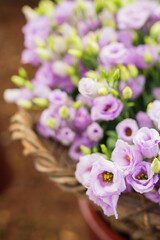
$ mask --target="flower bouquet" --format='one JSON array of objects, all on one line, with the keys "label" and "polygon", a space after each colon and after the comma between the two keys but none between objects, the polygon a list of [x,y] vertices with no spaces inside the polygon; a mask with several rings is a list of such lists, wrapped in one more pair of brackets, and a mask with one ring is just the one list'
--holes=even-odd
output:
[{"label": "flower bouquet", "polygon": [[25,48],[22,53],[22,63],[37,66],[34,79],[30,80],[28,75],[24,68],[19,68],[18,75],[12,76],[12,82],[20,88],[6,90],[4,94],[6,101],[16,103],[19,109],[18,113],[12,117],[10,130],[14,139],[21,139],[25,149],[24,153],[31,156],[36,160],[35,165],[38,170],[47,174],[49,178],[58,184],[63,188],[86,195],[92,201],[102,209],[109,222],[119,230],[128,233],[135,239],[160,239],[159,209],[160,199],[160,158],[159,153],[160,133],[160,82],[159,78],[160,62],[160,4],[156,1],[113,0],[111,1],[103,0],[87,1],[83,0],[71,1],[58,1],[54,3],[48,0],[42,0],[35,9],[25,6],[23,10],[27,20],[27,24],[23,28]]}]

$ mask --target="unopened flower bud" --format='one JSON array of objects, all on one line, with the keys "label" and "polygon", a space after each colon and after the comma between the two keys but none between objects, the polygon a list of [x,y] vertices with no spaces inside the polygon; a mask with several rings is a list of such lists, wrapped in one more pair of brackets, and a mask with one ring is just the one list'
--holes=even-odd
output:
[{"label": "unopened flower bud", "polygon": [[106,96],[108,93],[108,89],[105,87],[101,87],[98,91],[98,95],[101,96]]},{"label": "unopened flower bud", "polygon": [[85,155],[87,155],[91,154],[91,150],[87,147],[83,145],[81,145],[80,148],[81,152]]},{"label": "unopened flower bud", "polygon": [[24,78],[25,80],[27,78],[27,74],[26,70],[22,67],[20,68],[19,68],[18,72],[20,77]]},{"label": "unopened flower bud", "polygon": [[120,78],[120,70],[118,69],[114,72],[113,76],[113,80],[116,81]]},{"label": "unopened flower bud", "polygon": [[14,76],[11,77],[11,81],[17,86],[19,87],[23,87],[25,85],[25,81],[22,77],[14,75]]},{"label": "unopened flower bud", "polygon": [[136,78],[138,75],[138,70],[135,65],[131,64],[127,66],[129,67],[128,68],[130,75],[132,78]]},{"label": "unopened flower bud", "polygon": [[147,113],[151,108],[152,106],[152,102],[147,105],[147,111],[146,109]]},{"label": "unopened flower bud", "polygon": [[49,128],[54,129],[56,125],[56,120],[55,119],[51,117],[52,118],[49,118],[46,124]]},{"label": "unopened flower bud", "polygon": [[53,72],[57,75],[61,77],[66,77],[67,76],[66,65],[63,61],[58,60],[56,61],[52,64],[52,66]]},{"label": "unopened flower bud", "polygon": [[30,90],[30,91],[34,89],[33,88],[31,82],[28,80],[26,80],[24,86]]},{"label": "unopened flower bud", "polygon": [[146,51],[144,57],[145,62],[148,63],[148,64],[152,62],[152,56],[150,52],[148,51]]},{"label": "unopened flower bud", "polygon": [[36,53],[40,59],[45,60],[51,60],[51,57],[48,50],[43,48],[37,48],[36,51]]},{"label": "unopened flower bud", "polygon": [[73,107],[77,110],[81,107],[82,103],[81,101],[75,101],[77,102],[73,102]]},{"label": "unopened flower bud", "polygon": [[66,106],[62,106],[59,110],[59,116],[63,119],[67,119],[69,116],[69,111],[67,107]]},{"label": "unopened flower bud", "polygon": [[160,21],[159,21],[155,23],[154,23],[150,29],[150,34],[153,38],[157,38],[157,37],[160,32]]},{"label": "unopened flower bud", "polygon": [[41,98],[37,98],[39,97],[35,98],[32,100],[33,102],[34,103],[38,106],[44,108],[48,107],[49,103],[48,100]]},{"label": "unopened flower bud", "polygon": [[121,80],[125,82],[127,82],[129,80],[130,76],[129,72],[126,67],[122,66],[120,70],[121,70]]},{"label": "unopened flower bud", "polygon": [[87,42],[87,47],[89,48],[87,48],[91,53],[96,54],[99,52],[99,47],[97,43],[95,43],[97,42],[91,39],[88,39]]},{"label": "unopened flower bud", "polygon": [[21,100],[17,102],[17,106],[18,105],[25,109],[32,109],[32,102],[29,100]]},{"label": "unopened flower bud", "polygon": [[130,99],[131,98],[133,94],[132,89],[128,86],[127,86],[123,89],[122,94],[123,98],[126,99]]},{"label": "unopened flower bud", "polygon": [[156,158],[155,158],[152,163],[151,165],[151,169],[154,173],[159,174],[160,172],[160,161]]},{"label": "unopened flower bud", "polygon": [[65,69],[67,73],[69,76],[73,76],[75,73],[75,71],[74,67],[73,67],[69,65],[65,64]]},{"label": "unopened flower bud", "polygon": [[38,48],[45,48],[46,44],[45,43],[41,38],[37,37],[34,38],[35,43]]},{"label": "unopened flower bud", "polygon": [[80,58],[82,57],[82,51],[75,49],[69,49],[68,52],[69,54],[75,57]]},{"label": "unopened flower bud", "polygon": [[112,90],[111,88],[110,93],[112,93],[113,96],[118,97],[119,96],[119,92],[117,90],[113,89]]}]

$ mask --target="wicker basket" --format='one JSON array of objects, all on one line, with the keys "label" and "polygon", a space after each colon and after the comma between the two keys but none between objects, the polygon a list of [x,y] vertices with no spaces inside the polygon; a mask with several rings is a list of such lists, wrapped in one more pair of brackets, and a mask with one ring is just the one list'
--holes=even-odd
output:
[{"label": "wicker basket", "polygon": [[[76,179],[74,174],[76,165],[74,163],[68,156],[68,149],[64,147],[60,144],[47,139],[45,139],[37,135],[34,129],[37,117],[33,115],[21,110],[12,117],[11,120],[10,130],[12,139],[15,140],[20,140],[24,148],[23,154],[30,157],[34,160],[35,166],[37,170],[45,174],[54,182],[59,185],[59,187],[65,190],[74,192],[86,198],[87,198],[85,194],[86,190]],[[110,223],[112,227],[120,232],[125,233],[129,235],[131,239],[148,240],[160,240],[160,209],[158,205],[146,199],[143,195],[132,192],[132,193],[121,195],[118,204],[118,209],[119,219],[117,220],[113,217],[108,218],[102,214],[102,216],[106,221]]]}]

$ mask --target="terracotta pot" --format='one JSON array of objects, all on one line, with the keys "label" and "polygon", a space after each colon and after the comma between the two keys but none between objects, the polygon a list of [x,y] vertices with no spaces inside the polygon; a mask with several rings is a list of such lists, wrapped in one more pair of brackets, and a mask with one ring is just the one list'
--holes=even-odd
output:
[{"label": "terracotta pot", "polygon": [[85,220],[91,231],[90,232],[90,240],[126,240],[129,239],[125,237],[119,233],[113,230],[101,217],[88,202],[83,199],[78,199],[80,209],[83,216]]}]

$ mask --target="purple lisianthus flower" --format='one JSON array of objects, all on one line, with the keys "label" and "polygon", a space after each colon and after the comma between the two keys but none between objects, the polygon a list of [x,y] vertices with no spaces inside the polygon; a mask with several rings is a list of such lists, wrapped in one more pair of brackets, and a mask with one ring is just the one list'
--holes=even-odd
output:
[{"label": "purple lisianthus flower", "polygon": [[36,66],[40,64],[40,60],[34,51],[29,49],[24,49],[22,53],[21,60],[23,64],[33,64],[31,65]]},{"label": "purple lisianthus flower", "polygon": [[158,127],[159,131],[160,129],[160,102],[159,100],[155,100],[152,104],[150,109],[148,111],[148,115],[153,122],[156,127]]},{"label": "purple lisianthus flower", "polygon": [[154,177],[154,173],[151,169],[151,164],[152,163],[143,161],[143,162],[138,163],[135,167],[134,170],[131,174],[126,177],[127,182],[132,186],[134,190],[142,194],[143,193],[150,192],[153,188],[155,184],[158,180],[158,176],[156,174]]},{"label": "purple lisianthus flower", "polygon": [[67,96],[66,92],[62,91],[58,89],[51,91],[48,97],[49,101],[53,106],[56,110],[57,109],[62,106],[65,105],[66,105],[68,99]]},{"label": "purple lisianthus flower", "polygon": [[62,128],[58,131],[57,136],[57,138],[63,145],[68,146],[73,142],[75,136],[75,132],[70,128],[69,127],[66,127]]},{"label": "purple lisianthus flower", "polygon": [[75,88],[76,87],[72,84],[71,79],[69,76],[65,77],[60,77],[56,75],[55,76],[57,80],[57,82],[56,86],[62,89],[63,90],[64,90],[69,93],[71,93]]},{"label": "purple lisianthus flower", "polygon": [[[39,120],[37,127],[38,132],[43,136],[47,138],[49,137],[53,137],[55,136],[55,132],[57,131],[61,124],[61,120],[59,116],[57,115],[59,114],[53,113],[55,112],[51,109],[53,108],[47,108],[49,109],[45,109],[42,113]],[[47,126],[47,121],[51,118],[55,119],[55,127],[56,128],[52,129]]]},{"label": "purple lisianthus flower", "polygon": [[101,96],[94,99],[93,107],[91,109],[91,117],[93,121],[99,120],[103,120],[108,121],[112,120],[119,116],[123,108],[123,105],[121,101],[113,96],[114,95],[110,94],[106,96]]},{"label": "purple lisianthus flower", "polygon": [[84,130],[88,127],[91,122],[91,118],[87,108],[83,107],[81,107],[77,112],[75,116],[74,123],[75,127],[79,130]]},{"label": "purple lisianthus flower", "polygon": [[146,112],[140,111],[139,111],[136,116],[136,119],[140,128],[144,127],[153,128],[153,124],[151,120],[147,114]]},{"label": "purple lisianthus flower", "polygon": [[118,135],[118,139],[119,138],[129,143],[132,143],[133,139],[133,138],[137,132],[138,130],[139,129],[137,124],[135,120],[131,119],[130,120],[129,118],[124,120],[119,123],[118,124],[116,127],[116,131]]},{"label": "purple lisianthus flower", "polygon": [[38,70],[35,76],[35,81],[36,81],[41,84],[44,85],[49,86],[47,87],[52,87],[56,85],[56,81],[57,81],[54,75],[52,70],[52,66],[51,63],[47,62],[45,62]]},{"label": "purple lisianthus flower", "polygon": [[160,100],[160,88],[154,88],[152,92],[153,96],[158,100]]},{"label": "purple lisianthus flower", "polygon": [[143,156],[149,158],[156,157],[158,155],[159,151],[159,146],[160,138],[159,134],[156,130],[152,128],[150,129],[146,127],[144,127],[139,130],[138,131],[133,140],[133,143],[137,146],[138,146]]},{"label": "purple lisianthus flower", "polygon": [[26,48],[33,49],[36,47],[35,40],[36,36],[37,37],[45,41],[51,29],[51,25],[50,20],[48,17],[43,15],[44,16],[39,16],[39,17],[30,21],[24,26],[22,30],[24,34],[25,38],[24,43]]},{"label": "purple lisianthus flower", "polygon": [[31,100],[32,99],[34,95],[33,96],[33,92],[28,89],[24,87],[23,87],[19,89],[19,95],[17,97],[16,101],[25,100]]},{"label": "purple lisianthus flower", "polygon": [[115,30],[113,28],[109,27],[105,27],[101,29],[99,36],[99,44],[100,48],[102,48],[111,43],[112,42],[117,40],[117,34]]},{"label": "purple lisianthus flower", "polygon": [[113,162],[114,162],[118,169],[122,171],[125,176],[132,172],[134,168],[136,163],[140,162],[143,160],[142,155],[137,147],[130,145],[125,142],[121,140],[117,140],[116,146],[112,153],[112,157],[111,158]]},{"label": "purple lisianthus flower", "polygon": [[94,122],[90,125],[89,125],[86,131],[87,135],[91,141],[93,141],[97,142],[101,139],[103,138],[103,130],[98,123]]},{"label": "purple lisianthus flower", "polygon": [[51,91],[51,90],[48,86],[41,84],[35,79],[32,81],[33,91],[33,93],[35,97],[47,98],[45,99],[47,99]]},{"label": "purple lisianthus flower", "polygon": [[104,211],[106,215],[110,216],[115,214],[116,218],[118,217],[116,210],[116,207],[119,195],[126,189],[126,185],[125,182],[124,177],[121,172],[116,167],[112,162],[105,159],[101,156],[97,156],[97,161],[93,162],[93,165],[91,171],[89,175],[88,184],[88,189],[87,194],[91,200],[101,206]]},{"label": "purple lisianthus flower", "polygon": [[119,42],[123,43],[126,48],[127,46],[127,48],[132,46],[132,36],[131,32],[126,30],[121,30],[123,31],[118,31],[117,34],[117,38],[118,42]]},{"label": "purple lisianthus flower", "polygon": [[143,7],[139,7],[141,6],[136,2],[137,3],[130,4],[122,8],[120,8],[117,14],[117,20],[118,28],[123,30],[132,29],[138,29],[142,27],[144,27],[143,26],[149,17],[149,13],[148,9],[144,9]]},{"label": "purple lisianthus flower", "polygon": [[86,187],[90,186],[89,185],[89,176],[94,162],[99,158],[99,154],[90,154],[92,155],[87,155],[80,157],[80,161],[78,162],[76,166],[76,170],[75,175],[78,181]]},{"label": "purple lisianthus flower", "polygon": [[78,89],[81,94],[86,97],[90,98],[94,98],[98,96],[98,92],[99,88],[103,87],[102,86],[100,83],[95,80],[93,80],[90,78],[82,78],[79,82]]},{"label": "purple lisianthus flower", "polygon": [[[127,83],[127,85],[131,88],[133,95],[132,94],[132,99],[134,99],[140,96],[143,91],[145,84],[146,81],[144,75],[140,75],[135,79],[130,78]],[[123,89],[126,87],[126,83],[124,81],[120,81],[119,86],[119,92],[122,94]]]},{"label": "purple lisianthus flower", "polygon": [[74,141],[71,146],[69,150],[69,155],[73,160],[78,161],[79,161],[79,159],[82,155],[83,157],[83,154],[80,149],[80,148],[82,145],[87,147],[91,149],[94,146],[92,142],[86,137],[78,137],[74,139]]},{"label": "purple lisianthus flower", "polygon": [[74,5],[75,5],[73,1],[63,1],[54,8],[54,15],[55,19],[58,24],[59,25],[63,24],[63,23],[68,21],[73,15],[73,11]]},{"label": "purple lisianthus flower", "polygon": [[[139,46],[135,48],[135,65],[139,68],[143,69],[147,69],[149,65],[153,65],[157,59],[158,57],[157,53],[157,49],[154,47],[147,45],[139,45]],[[148,51],[151,54],[152,58],[152,62],[150,64],[146,63],[145,59],[145,55]]]},{"label": "purple lisianthus flower", "polygon": [[116,219],[118,219],[117,209],[117,205],[119,197],[119,195],[115,194],[116,195],[111,195],[107,197],[103,198],[95,195],[91,188],[89,188],[86,193],[89,197],[89,199],[95,203],[96,205],[100,206],[103,210],[105,215],[107,216],[111,216],[115,215]]},{"label": "purple lisianthus flower", "polygon": [[[151,192],[145,193],[145,197],[154,202],[159,204],[160,206],[160,177],[158,181],[155,185],[154,188],[155,189]],[[159,174],[158,177],[160,176]]]},{"label": "purple lisianthus flower", "polygon": [[128,55],[128,51],[124,46],[122,43],[115,42],[114,44],[114,42],[110,44],[101,49],[100,54],[100,59],[103,65],[106,66],[115,66],[116,64],[120,64],[124,63]]}]

